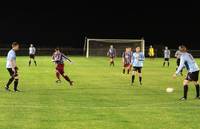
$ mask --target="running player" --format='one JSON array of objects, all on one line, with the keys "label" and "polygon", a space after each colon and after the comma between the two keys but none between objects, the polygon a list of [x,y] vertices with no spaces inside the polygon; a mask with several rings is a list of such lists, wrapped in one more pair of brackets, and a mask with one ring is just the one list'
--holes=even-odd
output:
[{"label": "running player", "polygon": [[131,48],[126,48],[125,52],[123,52],[122,56],[123,70],[123,74],[125,74],[126,69],[127,71],[127,73],[128,75],[131,69],[131,65],[132,55]]},{"label": "running player", "polygon": [[[182,46],[179,46],[179,49],[176,51],[175,56],[177,60],[176,61],[177,66],[176,69],[177,70],[180,64],[180,58],[182,54],[182,52],[180,50],[181,48],[180,47]],[[181,76],[183,76],[182,72],[183,72],[182,68],[180,72]]]},{"label": "running player", "polygon": [[188,72],[188,73],[184,81],[183,82],[184,96],[179,100],[187,100],[187,98],[188,86],[190,82],[193,82],[196,88],[196,98],[199,99],[200,99],[199,94],[199,85],[198,81],[199,73],[199,68],[192,55],[187,52],[187,48],[183,45],[179,47],[179,51],[183,53],[182,54],[180,58],[180,64],[176,72],[173,76],[174,78],[181,73],[181,71],[183,68],[185,66]]},{"label": "running player", "polygon": [[32,45],[34,44],[30,44],[29,51],[29,55],[30,59],[29,62],[29,66],[31,66],[31,62],[32,58],[35,64],[36,67],[37,65],[35,58],[36,50],[36,48]]},{"label": "running player", "polygon": [[60,52],[59,48],[56,48],[54,54],[53,52],[52,61],[55,62],[56,66],[56,76],[58,80],[56,81],[57,83],[61,82],[60,75],[67,81],[68,81],[71,87],[73,85],[73,81],[71,81],[69,77],[66,75],[64,75],[64,61],[67,60],[70,62],[72,62],[69,58],[62,53]]},{"label": "running player", "polygon": [[154,47],[153,49],[152,45],[150,45],[149,52],[148,53],[150,58],[154,58],[155,53],[154,52]]},{"label": "running player", "polygon": [[166,61],[168,64],[168,68],[169,66],[170,62],[169,64],[170,55],[170,51],[166,45],[164,52],[164,59],[163,66],[165,66]]},{"label": "running player", "polygon": [[112,46],[114,45],[111,45],[109,51],[108,49],[107,56],[111,57],[110,58],[110,66],[113,65],[114,67],[114,59],[116,56],[116,49]]},{"label": "running player", "polygon": [[9,87],[12,82],[14,81],[14,91],[16,92],[20,91],[18,89],[18,84],[19,80],[18,75],[18,68],[16,62],[16,51],[20,50],[19,49],[19,43],[15,42],[13,42],[12,45],[12,49],[8,52],[7,56],[7,60],[6,67],[10,75],[10,78],[5,87],[6,92],[7,91],[10,91]]},{"label": "running player", "polygon": [[139,81],[141,86],[142,84],[142,71],[143,63],[145,58],[143,53],[140,51],[140,47],[137,47],[136,50],[137,51],[133,53],[132,60],[133,70],[132,75],[132,79],[131,84],[133,85],[136,73],[137,71],[139,75]]}]

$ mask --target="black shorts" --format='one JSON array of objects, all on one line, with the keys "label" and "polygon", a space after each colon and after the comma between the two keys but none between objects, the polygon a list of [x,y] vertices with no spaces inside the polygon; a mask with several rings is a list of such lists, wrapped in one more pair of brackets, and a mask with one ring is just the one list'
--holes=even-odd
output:
[{"label": "black shorts", "polygon": [[17,70],[18,72],[18,68],[16,66],[15,68],[15,72],[11,69],[13,68],[7,68],[8,71],[11,77],[17,77],[18,75]]},{"label": "black shorts", "polygon": [[29,55],[31,59],[34,59],[35,57],[35,55],[33,54],[31,54]]},{"label": "black shorts", "polygon": [[135,71],[139,73],[143,72],[142,71],[142,67],[133,67],[133,71]]},{"label": "black shorts", "polygon": [[176,59],[178,60],[176,62],[178,67],[180,64],[180,59]]},{"label": "black shorts", "polygon": [[164,58],[164,61],[169,61],[169,58]]},{"label": "black shorts", "polygon": [[189,81],[198,81],[199,75],[199,71],[197,71],[190,73],[191,72],[188,73],[185,79]]}]

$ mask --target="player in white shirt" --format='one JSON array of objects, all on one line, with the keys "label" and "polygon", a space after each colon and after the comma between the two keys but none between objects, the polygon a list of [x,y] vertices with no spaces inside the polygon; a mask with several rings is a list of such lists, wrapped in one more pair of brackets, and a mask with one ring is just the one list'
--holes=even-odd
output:
[{"label": "player in white shirt", "polygon": [[18,79],[19,81],[18,74],[18,68],[16,64],[16,51],[20,50],[19,49],[19,44],[17,42],[13,42],[12,45],[12,49],[8,52],[7,57],[6,67],[10,75],[10,78],[5,87],[6,90],[9,91],[10,91],[9,87],[12,82],[14,81],[14,91],[17,92],[19,91],[17,87],[18,87]]},{"label": "player in white shirt", "polygon": [[181,73],[181,71],[185,66],[186,68],[188,72],[188,73],[184,81],[183,80],[184,90],[184,95],[181,99],[181,100],[185,100],[187,99],[187,95],[189,82],[193,82],[196,88],[196,98],[199,99],[200,99],[199,94],[199,85],[198,81],[199,73],[199,68],[192,55],[188,53],[186,47],[182,45],[182,46],[179,47],[180,52],[182,52],[182,55],[180,57],[180,64],[176,72],[173,76],[174,76],[174,78]]},{"label": "player in white shirt", "polygon": [[35,64],[36,67],[37,65],[35,58],[36,50],[36,48],[32,45],[34,44],[30,44],[29,51],[29,55],[30,59],[29,62],[29,66],[31,66],[31,60],[33,60]]},{"label": "player in white shirt", "polygon": [[168,63],[168,67],[169,67],[169,63],[170,55],[170,51],[166,45],[164,52],[164,59],[163,66],[164,68],[166,61]]}]

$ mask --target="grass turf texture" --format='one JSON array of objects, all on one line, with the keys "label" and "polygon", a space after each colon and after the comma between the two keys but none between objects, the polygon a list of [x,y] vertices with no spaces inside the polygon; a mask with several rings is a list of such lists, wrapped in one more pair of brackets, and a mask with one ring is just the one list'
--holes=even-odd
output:
[{"label": "grass turf texture", "polygon": [[[143,71],[143,86],[139,86],[138,77],[136,77],[134,87],[130,87],[130,81],[131,75],[122,75],[121,60],[120,58],[117,59],[114,68],[109,66],[107,58],[100,57],[96,58],[92,57],[88,59],[81,57],[74,57],[70,58],[76,63],[72,65],[66,64],[65,72],[75,81],[75,87],[70,87],[63,79],[61,84],[55,84],[54,65],[49,57],[37,57],[38,68],[33,65],[28,68],[28,57],[18,57],[17,61],[19,68],[20,80],[19,87],[23,92],[17,93],[4,91],[4,86],[8,80],[9,76],[5,68],[5,58],[1,58],[0,69],[1,76],[0,103],[0,129],[196,129],[200,128],[199,116],[200,112],[200,100],[193,99],[195,95],[195,89],[192,84],[189,88],[189,92],[188,101],[182,102],[177,100],[182,96],[182,81],[183,77],[180,77],[175,80],[171,77],[175,69],[175,59],[171,60],[171,66],[163,68],[162,63],[163,59],[158,59],[152,60],[146,59]],[[168,87],[173,87],[176,91],[172,93],[166,93],[165,90]],[[10,89],[14,89],[12,85]]]}]

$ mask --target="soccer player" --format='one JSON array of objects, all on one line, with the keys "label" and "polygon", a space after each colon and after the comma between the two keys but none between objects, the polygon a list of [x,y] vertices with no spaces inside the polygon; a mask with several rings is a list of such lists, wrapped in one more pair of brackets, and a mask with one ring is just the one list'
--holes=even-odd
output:
[{"label": "soccer player", "polygon": [[7,56],[7,60],[6,67],[10,75],[10,78],[5,87],[6,92],[7,91],[10,91],[9,87],[12,82],[14,81],[14,91],[16,92],[20,91],[18,89],[18,84],[19,80],[18,75],[18,68],[16,62],[16,51],[20,50],[19,49],[19,43],[15,42],[13,42],[12,45],[12,49],[8,52]]},{"label": "soccer player", "polygon": [[150,58],[154,58],[155,53],[154,52],[154,47],[153,49],[152,45],[150,45],[149,52],[148,53]]},{"label": "soccer player", "polygon": [[71,87],[73,85],[73,81],[71,81],[69,77],[66,75],[64,75],[64,61],[67,60],[70,62],[72,62],[69,58],[62,53],[60,52],[59,48],[56,48],[54,53],[53,54],[52,59],[54,63],[55,61],[56,67],[56,76],[58,80],[55,82],[59,83],[61,82],[60,78],[60,74],[66,81],[68,81]]},{"label": "soccer player", "polygon": [[[177,58],[176,63],[177,65],[176,70],[177,70],[180,64],[180,58],[182,54],[182,52],[180,50],[181,48],[180,47],[182,46],[179,46],[179,49],[176,51],[175,56]],[[183,76],[182,72],[183,72],[182,68],[180,72],[181,76]]]},{"label": "soccer player", "polygon": [[168,64],[168,68],[169,66],[170,62],[169,64],[170,55],[170,51],[166,45],[164,52],[164,59],[163,66],[165,66],[166,61]]},{"label": "soccer player", "polygon": [[108,49],[107,56],[111,57],[110,58],[110,66],[113,65],[114,67],[114,59],[116,56],[116,49],[112,46],[114,45],[111,45],[109,51]]},{"label": "soccer player", "polygon": [[29,62],[29,66],[31,66],[31,62],[32,58],[35,64],[36,67],[37,65],[35,58],[36,50],[36,48],[32,45],[34,44],[30,44],[29,51],[29,55],[30,59]]},{"label": "soccer player", "polygon": [[199,99],[200,99],[199,94],[199,85],[198,80],[199,72],[199,68],[192,55],[187,52],[187,48],[185,46],[181,45],[179,48],[180,52],[182,52],[182,54],[180,58],[180,64],[176,72],[173,76],[174,78],[178,75],[179,75],[184,66],[185,66],[188,72],[186,77],[184,81],[183,82],[184,96],[179,100],[187,100],[187,98],[188,86],[190,82],[193,82],[196,88],[196,98]]},{"label": "soccer player", "polygon": [[132,55],[131,48],[127,48],[126,48],[124,53],[123,51],[122,57],[123,69],[123,73],[124,75],[127,68],[127,73],[128,75],[131,69],[131,65]]},{"label": "soccer player", "polygon": [[131,84],[133,85],[135,77],[136,72],[138,72],[139,76],[139,81],[141,86],[142,84],[142,71],[143,63],[145,58],[143,53],[140,51],[140,47],[137,47],[136,50],[137,51],[133,53],[132,60],[133,70],[132,75],[132,79]]}]

